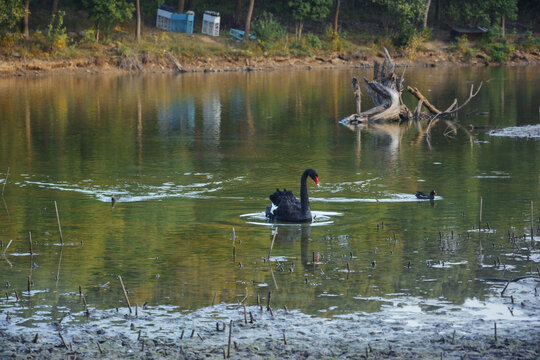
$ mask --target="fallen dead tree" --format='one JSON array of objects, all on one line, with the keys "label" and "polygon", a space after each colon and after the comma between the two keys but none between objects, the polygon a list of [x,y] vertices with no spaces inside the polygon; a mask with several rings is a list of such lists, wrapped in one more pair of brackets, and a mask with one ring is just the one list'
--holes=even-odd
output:
[{"label": "fallen dead tree", "polygon": [[[386,49],[384,49],[385,53],[385,58],[382,64],[376,60],[374,62],[374,69],[373,80],[370,81],[364,77],[365,89],[375,105],[376,106],[366,111],[361,112],[361,92],[359,82],[356,78],[352,78],[353,91],[356,101],[356,113],[345,118],[340,122],[349,126],[367,122],[400,122],[412,120],[427,120],[425,131],[428,135],[431,127],[440,118],[448,116],[458,111],[470,102],[470,100],[477,95],[482,86],[482,82],[476,90],[474,90],[474,84],[471,88],[469,97],[459,107],[457,99],[444,111],[440,110],[432,104],[429,101],[418,89],[408,86],[407,90],[419,100],[414,111],[412,113],[402,101],[403,84],[405,70],[401,76],[396,75],[396,67]],[[428,113],[423,112],[423,108],[427,109]]]}]

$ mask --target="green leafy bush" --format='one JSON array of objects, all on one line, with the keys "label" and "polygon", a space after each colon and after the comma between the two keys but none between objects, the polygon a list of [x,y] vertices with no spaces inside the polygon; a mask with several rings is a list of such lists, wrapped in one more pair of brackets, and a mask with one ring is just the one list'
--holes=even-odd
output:
[{"label": "green leafy bush", "polygon": [[276,43],[286,35],[285,28],[275,19],[271,13],[264,12],[262,16],[253,23],[253,33],[257,38],[257,42],[260,47],[263,51],[270,50],[275,48],[277,44]]},{"label": "green leafy bush", "polygon": [[57,13],[52,15],[51,19],[46,29],[45,33],[48,43],[50,50],[55,50],[65,48],[66,46],[67,35],[66,30],[63,24],[63,20],[65,13],[64,11],[58,11]]},{"label": "green leafy bush", "polygon": [[497,37],[493,35],[484,40],[480,42],[481,49],[488,55],[489,61],[498,62],[502,62],[508,60],[509,57],[515,53],[515,47],[509,44],[507,38]]},{"label": "green leafy bush", "polygon": [[317,49],[317,50],[322,48],[322,43],[320,39],[315,35],[311,33],[307,33],[306,35],[305,33],[305,38],[306,44],[309,48],[313,49]]},{"label": "green leafy bush", "polygon": [[533,35],[532,31],[528,30],[526,36],[519,39],[518,40],[518,45],[521,49],[526,50],[538,50],[540,42],[538,38],[537,38]]}]

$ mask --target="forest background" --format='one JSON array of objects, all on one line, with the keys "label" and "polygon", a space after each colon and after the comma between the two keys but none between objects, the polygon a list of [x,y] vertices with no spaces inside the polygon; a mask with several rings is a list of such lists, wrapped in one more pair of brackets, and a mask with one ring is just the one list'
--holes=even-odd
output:
[{"label": "forest background", "polygon": [[[4,0],[0,2],[0,73],[81,68],[140,70],[146,67],[177,70],[227,68],[257,64],[274,65],[295,59],[304,59],[307,63],[334,64],[372,60],[386,46],[398,60],[413,62],[420,59],[425,63],[495,64],[515,61],[533,63],[540,59],[539,30],[540,0],[275,0],[269,1],[237,0]],[[157,10],[163,4],[178,12],[195,11],[194,34],[161,31],[155,27]],[[220,37],[211,37],[200,33],[202,15],[206,9],[220,13]],[[229,28],[244,30],[256,36],[255,41],[245,37],[242,42],[228,35]],[[489,30],[482,37],[467,33],[452,34],[452,28],[475,29],[479,27]]]}]

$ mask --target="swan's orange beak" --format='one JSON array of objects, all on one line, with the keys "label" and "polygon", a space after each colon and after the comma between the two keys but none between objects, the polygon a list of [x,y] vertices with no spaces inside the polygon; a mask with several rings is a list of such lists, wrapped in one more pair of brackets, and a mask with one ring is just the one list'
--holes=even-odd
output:
[{"label": "swan's orange beak", "polygon": [[318,188],[320,185],[319,184],[319,180],[317,176],[315,176],[314,181]]}]

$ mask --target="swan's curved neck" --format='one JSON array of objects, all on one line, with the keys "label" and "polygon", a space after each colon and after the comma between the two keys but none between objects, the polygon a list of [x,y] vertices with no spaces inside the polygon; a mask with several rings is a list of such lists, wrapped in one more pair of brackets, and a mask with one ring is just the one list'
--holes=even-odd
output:
[{"label": "swan's curved neck", "polygon": [[305,215],[310,208],[309,201],[309,196],[308,194],[306,180],[308,175],[307,172],[304,172],[301,178],[300,194],[300,198],[302,213]]}]

